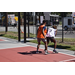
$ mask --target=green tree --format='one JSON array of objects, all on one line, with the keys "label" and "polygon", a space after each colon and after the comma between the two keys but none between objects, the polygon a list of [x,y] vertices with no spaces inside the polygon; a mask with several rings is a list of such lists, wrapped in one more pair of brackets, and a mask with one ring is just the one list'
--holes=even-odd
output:
[{"label": "green tree", "polygon": [[51,14],[55,14],[61,16],[62,16],[62,13],[66,14],[64,15],[71,14],[73,13],[71,12],[51,12]]}]

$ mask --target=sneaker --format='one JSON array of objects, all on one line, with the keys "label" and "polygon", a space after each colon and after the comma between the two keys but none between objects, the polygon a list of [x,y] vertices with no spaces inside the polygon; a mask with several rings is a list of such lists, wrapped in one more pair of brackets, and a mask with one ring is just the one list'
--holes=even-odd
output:
[{"label": "sneaker", "polygon": [[53,50],[54,53],[59,53],[55,50]]},{"label": "sneaker", "polygon": [[45,51],[45,55],[49,54],[51,54],[47,52],[49,51],[43,50]]},{"label": "sneaker", "polygon": [[36,51],[37,55],[39,52],[40,51]]}]

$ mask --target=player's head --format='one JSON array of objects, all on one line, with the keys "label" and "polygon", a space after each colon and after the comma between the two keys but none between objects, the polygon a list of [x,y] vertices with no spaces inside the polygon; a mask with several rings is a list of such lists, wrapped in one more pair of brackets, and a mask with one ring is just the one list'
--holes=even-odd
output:
[{"label": "player's head", "polygon": [[46,24],[46,20],[43,20],[43,24],[47,25]]},{"label": "player's head", "polygon": [[57,26],[55,25],[53,25],[52,28],[57,29]]}]

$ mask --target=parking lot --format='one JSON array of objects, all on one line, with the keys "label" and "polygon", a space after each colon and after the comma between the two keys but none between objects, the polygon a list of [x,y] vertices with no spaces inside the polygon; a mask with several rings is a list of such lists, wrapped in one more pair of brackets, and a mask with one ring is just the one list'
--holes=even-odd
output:
[{"label": "parking lot", "polygon": [[[74,36],[75,33],[75,30],[71,31],[73,30],[67,30],[69,31],[64,31],[64,37],[67,38],[75,38],[75,34]],[[62,25],[58,25],[57,30],[58,28],[57,36],[55,37],[59,38],[62,38]],[[34,25],[30,26],[29,27],[29,32],[33,34],[36,34],[36,26]],[[17,27],[8,27],[8,31],[18,32],[18,31]],[[0,27],[0,32],[3,31],[5,31],[5,27]],[[26,33],[28,33],[28,26],[26,26]],[[24,27],[22,26],[21,25],[21,30],[24,31]],[[49,25],[48,28],[50,27]]]}]

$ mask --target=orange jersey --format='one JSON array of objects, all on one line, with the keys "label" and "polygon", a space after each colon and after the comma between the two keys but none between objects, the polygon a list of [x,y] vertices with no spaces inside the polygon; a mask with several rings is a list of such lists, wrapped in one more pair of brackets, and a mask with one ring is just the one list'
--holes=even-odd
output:
[{"label": "orange jersey", "polygon": [[47,29],[44,30],[44,35],[43,34],[42,30],[43,32],[43,27],[46,25],[41,25],[40,27],[39,25],[37,36],[37,38],[46,38],[43,36],[46,35],[47,31]]}]

